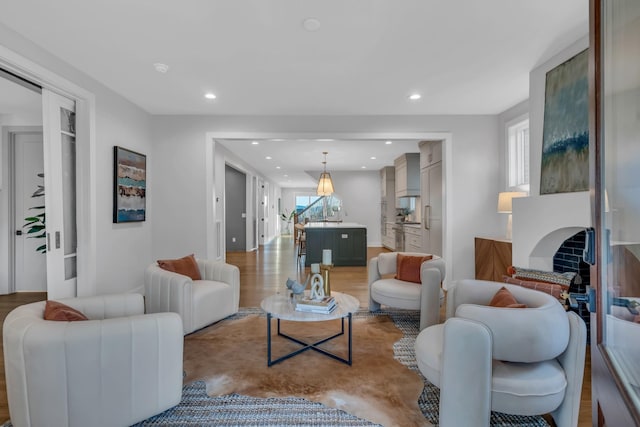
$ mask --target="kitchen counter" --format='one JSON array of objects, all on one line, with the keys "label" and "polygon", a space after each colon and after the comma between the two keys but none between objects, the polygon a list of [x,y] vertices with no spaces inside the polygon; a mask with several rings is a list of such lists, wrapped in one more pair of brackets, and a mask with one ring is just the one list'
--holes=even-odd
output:
[{"label": "kitchen counter", "polygon": [[354,223],[335,223],[323,222],[305,224],[306,246],[305,266],[309,266],[313,263],[321,263],[323,249],[332,249],[332,262],[334,266],[366,266],[367,260],[367,230],[365,225]]},{"label": "kitchen counter", "polygon": [[344,222],[313,222],[305,225],[305,230],[314,229],[325,229],[346,228],[366,228],[366,226],[361,224],[356,223]]}]

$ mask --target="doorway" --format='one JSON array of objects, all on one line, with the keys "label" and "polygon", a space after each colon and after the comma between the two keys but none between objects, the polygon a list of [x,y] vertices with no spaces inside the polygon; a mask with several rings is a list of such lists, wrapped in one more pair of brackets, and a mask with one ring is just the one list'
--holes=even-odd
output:
[{"label": "doorway", "polygon": [[[46,256],[42,248],[45,244],[44,234],[44,230],[39,228],[44,222],[44,176],[43,137],[41,128],[35,127],[31,129],[12,130],[8,132],[12,162],[11,172],[12,178],[11,198],[13,207],[12,211],[10,230],[15,230],[13,238],[10,242],[14,248],[9,250],[13,255],[13,287],[10,287],[9,292],[47,292]],[[32,226],[25,225],[32,222]]]},{"label": "doorway", "polygon": [[226,251],[246,251],[246,174],[228,165],[225,165],[225,217]]}]

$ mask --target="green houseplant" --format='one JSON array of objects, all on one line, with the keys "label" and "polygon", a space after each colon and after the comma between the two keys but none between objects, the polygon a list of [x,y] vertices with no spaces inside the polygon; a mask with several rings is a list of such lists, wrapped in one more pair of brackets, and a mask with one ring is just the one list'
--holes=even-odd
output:
[{"label": "green houseplant", "polygon": [[[25,218],[26,223],[22,227],[27,230],[27,238],[31,238],[44,239],[46,235],[45,218],[45,205],[39,205],[28,208],[39,213]],[[40,198],[45,196],[44,185],[38,185],[36,191],[32,194],[31,198]],[[36,248],[36,251],[42,253],[46,253],[46,243],[45,243]],[[44,173],[38,173],[37,177],[44,178]]]}]

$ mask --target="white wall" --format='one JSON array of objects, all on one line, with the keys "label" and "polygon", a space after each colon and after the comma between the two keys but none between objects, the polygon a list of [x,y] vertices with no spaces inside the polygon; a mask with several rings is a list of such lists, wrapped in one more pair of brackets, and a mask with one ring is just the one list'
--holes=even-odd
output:
[{"label": "white wall", "polygon": [[[95,223],[94,237],[97,244],[94,262],[96,263],[95,282],[88,286],[93,292],[100,294],[141,290],[144,269],[151,261],[151,224],[155,212],[148,210],[147,222],[127,224],[112,224],[113,164],[113,145],[120,145],[147,155],[149,177],[154,174],[154,157],[151,152],[150,115],[101,84],[0,24],[0,38],[2,46],[58,76],[93,94],[95,98],[95,187],[91,189],[96,200],[94,224]],[[147,204],[148,209],[152,203],[153,193],[161,189],[149,188]]]},{"label": "white wall", "polygon": [[[155,193],[151,206],[153,213],[153,248],[173,247],[176,254],[189,253],[206,254],[209,249],[207,242],[207,214],[206,210],[207,186],[202,177],[206,178],[207,162],[207,133],[238,132],[244,134],[314,132],[327,134],[336,133],[381,133],[388,134],[414,132],[448,132],[452,133],[451,162],[451,193],[445,196],[450,198],[452,230],[453,268],[448,274],[448,281],[474,276],[474,236],[486,234],[495,235],[501,227],[496,210],[500,165],[498,160],[499,142],[497,116],[243,116],[153,116],[152,121],[152,135],[154,146],[154,167],[166,173],[153,174],[150,188],[163,188],[162,197]],[[375,184],[372,191],[373,203],[377,205],[379,198],[379,184]],[[218,193],[220,189],[216,181],[211,191]],[[175,228],[176,218],[186,218],[178,224]],[[353,218],[354,211],[350,207],[349,219]],[[379,228],[377,220],[371,230]],[[283,195],[288,197],[289,191],[285,190]],[[283,206],[288,206],[284,196]],[[216,176],[219,165],[216,160]]]}]

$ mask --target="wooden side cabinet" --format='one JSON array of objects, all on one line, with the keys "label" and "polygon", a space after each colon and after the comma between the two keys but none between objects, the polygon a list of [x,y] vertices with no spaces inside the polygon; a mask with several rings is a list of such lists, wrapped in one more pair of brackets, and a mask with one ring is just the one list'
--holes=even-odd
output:
[{"label": "wooden side cabinet", "polygon": [[475,279],[503,282],[503,275],[507,274],[507,269],[512,263],[512,245],[511,241],[504,239],[496,239],[475,237]]}]

